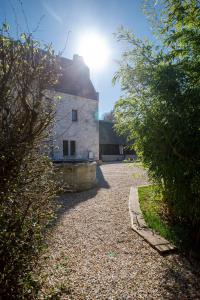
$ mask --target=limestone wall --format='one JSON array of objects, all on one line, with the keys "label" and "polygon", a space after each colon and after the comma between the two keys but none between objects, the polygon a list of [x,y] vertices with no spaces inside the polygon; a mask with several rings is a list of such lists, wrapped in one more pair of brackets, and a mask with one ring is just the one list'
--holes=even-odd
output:
[{"label": "limestone wall", "polygon": [[[48,93],[50,93],[50,97],[59,97],[61,100],[57,100],[56,109],[55,119],[52,132],[53,134],[52,138],[53,142],[53,150],[52,152],[54,160],[73,159],[88,159],[90,152],[95,161],[99,159],[99,135],[98,112],[98,101],[77,96],[52,91]],[[76,142],[76,154],[72,157],[63,157],[63,140],[74,141]],[[72,110],[78,110],[78,121],[72,121]]]},{"label": "limestone wall", "polygon": [[101,157],[102,161],[106,162],[109,161],[107,162],[112,161],[123,161],[125,157],[123,156],[125,155],[101,155]]},{"label": "limestone wall", "polygon": [[86,163],[64,163],[54,164],[56,176],[56,179],[65,191],[81,191],[89,189],[95,187],[97,183],[96,176],[96,162],[88,163],[90,162]]}]

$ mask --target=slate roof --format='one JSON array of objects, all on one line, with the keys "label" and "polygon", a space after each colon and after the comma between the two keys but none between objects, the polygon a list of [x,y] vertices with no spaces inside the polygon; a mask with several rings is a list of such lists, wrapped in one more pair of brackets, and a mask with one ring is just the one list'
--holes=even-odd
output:
[{"label": "slate roof", "polygon": [[102,144],[111,144],[126,145],[127,143],[126,138],[118,135],[117,134],[114,129],[114,125],[112,122],[100,120],[99,123],[99,143]]},{"label": "slate roof", "polygon": [[61,67],[61,74],[58,83],[54,86],[54,90],[65,93],[78,96],[84,97],[90,99],[97,100],[99,99],[99,95],[96,91],[90,79],[89,69],[85,64],[82,57],[78,56],[79,55],[74,55],[73,60],[69,59],[63,57],[59,58]]}]

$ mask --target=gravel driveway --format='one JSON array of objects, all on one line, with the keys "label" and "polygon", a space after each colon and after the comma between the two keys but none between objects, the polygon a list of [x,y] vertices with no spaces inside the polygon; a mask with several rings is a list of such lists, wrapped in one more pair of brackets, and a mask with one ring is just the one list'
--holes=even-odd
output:
[{"label": "gravel driveway", "polygon": [[55,283],[60,286],[57,299],[93,300],[98,299],[114,300],[143,299],[200,299],[200,285],[199,268],[186,260],[183,256],[176,254],[162,257],[137,235],[130,227],[130,220],[128,208],[128,198],[131,185],[135,186],[145,184],[147,180],[144,170],[132,164],[115,163],[103,165],[98,169],[100,187],[86,192],[71,194],[65,194],[62,198],[62,205],[58,222],[55,224],[49,244],[49,251],[46,270],[48,274],[48,284],[44,284],[43,293],[49,284],[56,293]]}]

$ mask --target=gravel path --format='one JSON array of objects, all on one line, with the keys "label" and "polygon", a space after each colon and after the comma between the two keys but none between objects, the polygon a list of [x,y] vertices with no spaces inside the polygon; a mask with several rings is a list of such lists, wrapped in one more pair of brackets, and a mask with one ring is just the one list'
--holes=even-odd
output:
[{"label": "gravel path", "polygon": [[[46,280],[49,284],[44,284],[43,293],[51,286],[58,299],[88,300],[103,299],[107,300],[158,299],[200,299],[200,280],[198,267],[187,261],[183,256],[176,254],[164,257],[161,256],[147,244],[135,233],[130,229],[130,219],[128,209],[128,198],[131,185],[137,186],[146,183],[146,176],[143,170],[131,164],[114,163],[102,165],[99,170],[100,187],[86,192],[71,194],[67,194],[62,197],[62,206],[59,220],[54,227],[49,245],[49,253],[46,257],[47,264],[46,271],[50,275]],[[55,289],[55,284],[59,285],[59,289]]]}]

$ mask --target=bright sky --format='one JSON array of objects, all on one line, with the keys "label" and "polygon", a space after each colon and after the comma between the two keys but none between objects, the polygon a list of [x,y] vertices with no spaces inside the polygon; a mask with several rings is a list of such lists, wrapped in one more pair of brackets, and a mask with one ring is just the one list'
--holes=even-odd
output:
[{"label": "bright sky", "polygon": [[[119,84],[113,87],[111,82],[114,74],[117,69],[116,59],[119,59],[121,51],[126,48],[114,40],[113,34],[117,29],[121,25],[131,30],[138,36],[152,38],[150,28],[141,9],[142,0],[45,0],[23,0],[23,6],[27,20],[26,22],[19,4],[21,0],[0,0],[0,21],[7,20],[11,25],[14,35],[16,35],[16,19],[19,26],[19,32],[27,31],[27,22],[30,31],[33,31],[37,26],[42,16],[44,15],[34,36],[39,40],[48,43],[52,42],[56,52],[65,49],[63,56],[68,58],[72,58],[74,54],[82,54],[86,56],[85,59],[90,66],[91,79],[96,89],[100,95],[100,115],[113,109],[114,104],[122,94]],[[95,42],[96,48],[92,49],[91,40]],[[96,51],[98,58],[91,55]],[[84,46],[82,41],[85,41]]]}]

